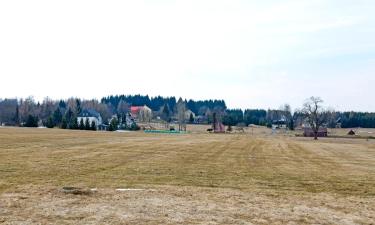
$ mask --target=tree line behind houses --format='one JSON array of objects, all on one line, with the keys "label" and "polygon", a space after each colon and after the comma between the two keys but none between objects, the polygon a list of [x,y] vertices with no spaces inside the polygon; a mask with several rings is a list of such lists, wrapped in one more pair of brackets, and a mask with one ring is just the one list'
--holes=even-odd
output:
[{"label": "tree line behind houses", "polygon": [[[224,125],[231,126],[247,126],[251,124],[270,127],[273,122],[282,118],[286,120],[290,129],[302,124],[306,118],[305,113],[301,110],[296,110],[292,113],[291,107],[287,104],[283,105],[278,109],[248,109],[244,110],[240,109],[228,109],[224,100],[207,100],[201,101],[176,99],[175,97],[153,97],[138,95],[118,95],[105,97],[100,100],[83,100],[75,98],[71,98],[66,100],[53,100],[49,98],[45,98],[42,102],[37,102],[31,97],[24,99],[6,99],[0,100],[0,125],[4,125],[34,127],[42,125],[48,127],[59,127],[65,129],[95,130],[98,125],[86,120],[77,121],[78,115],[85,109],[91,109],[96,111],[101,115],[104,124],[108,125],[110,129],[115,130],[116,122],[123,120],[125,114],[129,112],[131,106],[147,106],[153,111],[153,118],[159,118],[167,122],[173,122],[177,120],[185,119],[187,123],[193,123],[208,124],[212,123],[212,114],[218,114]],[[336,127],[339,123],[342,128],[358,127],[369,128],[375,128],[375,113],[361,112],[336,112],[332,110],[328,110],[324,112],[325,123],[327,127]],[[191,112],[187,119],[178,114],[180,108],[183,103],[183,110]]]}]

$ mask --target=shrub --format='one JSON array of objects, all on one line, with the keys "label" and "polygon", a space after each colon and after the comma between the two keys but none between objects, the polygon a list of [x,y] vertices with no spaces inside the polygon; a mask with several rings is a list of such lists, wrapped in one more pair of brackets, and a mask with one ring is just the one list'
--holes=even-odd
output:
[{"label": "shrub", "polygon": [[37,116],[29,115],[24,126],[27,127],[38,127],[38,118]]}]

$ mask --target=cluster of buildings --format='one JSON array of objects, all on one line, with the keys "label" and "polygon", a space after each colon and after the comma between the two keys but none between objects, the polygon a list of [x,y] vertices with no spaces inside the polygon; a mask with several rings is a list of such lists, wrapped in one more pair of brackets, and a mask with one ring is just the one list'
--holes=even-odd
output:
[{"label": "cluster of buildings", "polygon": [[[121,121],[129,127],[135,123],[150,123],[153,117],[152,111],[149,107],[145,106],[131,106],[129,112],[126,116],[126,121]],[[84,121],[88,120],[90,124],[95,123],[97,127],[97,130],[107,130],[108,126],[103,123],[104,122],[101,116],[97,111],[90,109],[85,109],[79,114],[77,118],[78,122],[82,120]],[[289,126],[288,121],[285,117],[282,117],[278,120],[274,120],[272,123],[272,130],[287,130]],[[308,123],[304,122],[300,128],[303,132],[303,135],[307,137],[314,137],[314,130],[310,127]],[[192,116],[195,120],[198,119],[194,113],[190,110],[186,110],[184,116],[186,121],[189,121]],[[320,127],[318,133],[318,137],[325,137],[328,135],[328,131],[326,127]],[[214,130],[219,132],[224,130],[223,125],[218,123],[218,124],[214,123]],[[115,115],[112,119],[116,117]]]},{"label": "cluster of buildings", "polygon": [[[283,116],[278,120],[274,120],[272,123],[272,130],[287,130],[288,128],[288,120]],[[309,124],[305,121],[304,121],[301,126],[296,129],[304,131],[303,132],[303,136],[308,137],[313,137],[315,136],[315,132],[314,131]],[[319,137],[327,137],[328,135],[328,130],[326,126],[323,126],[319,128],[317,135]]]},{"label": "cluster of buildings", "polygon": [[[130,108],[130,112],[126,115],[126,121],[122,121],[125,123],[129,126],[134,123],[143,122],[151,122],[152,116],[152,111],[149,107],[145,106],[133,106]],[[81,111],[81,112],[77,117],[77,122],[81,121],[81,120],[85,121],[89,121],[90,125],[94,122],[97,127],[97,130],[107,130],[108,126],[103,123],[104,122],[101,116],[97,111],[90,109],[85,109]],[[115,116],[111,118],[111,120],[116,117]]]},{"label": "cluster of buildings", "polygon": [[[119,119],[122,121],[118,121],[123,125],[129,127],[133,124],[144,123],[150,123],[153,118],[153,113],[151,109],[147,106],[131,106],[128,113],[126,113],[126,118],[122,117],[123,118],[117,118],[117,115],[115,115],[108,121],[110,125],[111,119]],[[85,109],[77,116],[77,120],[78,124],[81,120],[87,121],[91,124],[94,122],[97,127],[97,130],[108,130],[108,125],[106,125],[101,116],[98,112],[92,109]],[[195,121],[196,117],[195,113],[190,110],[186,110],[184,114],[185,121],[189,121],[193,118]],[[177,118],[172,117],[172,121],[177,120]]]}]

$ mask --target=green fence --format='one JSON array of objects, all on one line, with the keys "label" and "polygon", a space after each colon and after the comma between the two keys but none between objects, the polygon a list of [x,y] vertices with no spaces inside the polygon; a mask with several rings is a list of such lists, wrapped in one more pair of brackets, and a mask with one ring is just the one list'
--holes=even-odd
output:
[{"label": "green fence", "polygon": [[148,133],[155,133],[170,134],[185,134],[188,132],[184,131],[179,131],[173,130],[175,131],[171,130],[173,131],[167,130],[146,130],[143,132]]}]

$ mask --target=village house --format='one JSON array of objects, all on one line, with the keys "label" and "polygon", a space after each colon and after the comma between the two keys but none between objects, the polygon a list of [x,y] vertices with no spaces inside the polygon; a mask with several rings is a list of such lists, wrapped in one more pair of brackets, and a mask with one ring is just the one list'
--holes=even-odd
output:
[{"label": "village house", "polygon": [[287,127],[287,121],[285,117],[283,116],[281,119],[272,121],[272,129],[287,129],[288,125]]},{"label": "village house", "polygon": [[185,120],[188,121],[190,120],[190,116],[192,115],[194,120],[196,117],[195,113],[188,109],[188,110],[185,111]]},{"label": "village house", "polygon": [[140,122],[151,122],[152,116],[152,111],[149,107],[145,106],[131,106],[130,112],[131,116],[135,121]]},{"label": "village house", "polygon": [[102,118],[98,112],[94,110],[90,109],[85,109],[81,111],[81,112],[77,117],[77,123],[79,124],[82,119],[85,123],[88,118],[90,125],[93,123],[91,122],[95,122],[97,128],[102,125]]}]

